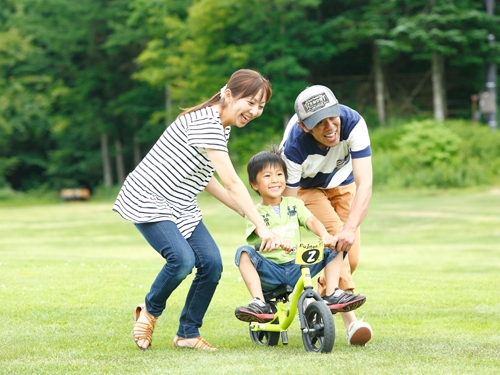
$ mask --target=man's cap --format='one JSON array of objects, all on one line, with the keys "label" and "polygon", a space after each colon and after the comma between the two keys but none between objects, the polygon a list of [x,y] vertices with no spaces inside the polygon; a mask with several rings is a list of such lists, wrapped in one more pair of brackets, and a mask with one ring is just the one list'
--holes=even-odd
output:
[{"label": "man's cap", "polygon": [[320,85],[315,85],[307,88],[299,94],[295,102],[294,108],[299,120],[310,130],[311,130],[321,121],[326,118],[335,117],[339,117],[340,115],[339,103],[332,91],[327,87]]}]

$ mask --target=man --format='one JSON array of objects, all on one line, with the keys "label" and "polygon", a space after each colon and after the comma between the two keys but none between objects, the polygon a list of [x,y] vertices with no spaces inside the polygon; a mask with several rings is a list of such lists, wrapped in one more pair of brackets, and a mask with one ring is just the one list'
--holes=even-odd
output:
[{"label": "man", "polygon": [[[303,200],[306,206],[324,225],[329,233],[338,237],[337,250],[348,252],[342,268],[339,284],[339,288],[351,294],[355,287],[351,277],[358,263],[360,244],[360,225],[367,213],[372,193],[372,172],[370,139],[365,121],[356,111],[339,103],[332,91],[324,86],[316,85],[307,88],[299,94],[295,102],[295,114],[288,123],[281,145],[288,171],[287,188],[283,195],[295,196]],[[372,331],[370,324],[356,319],[355,312],[341,313],[346,328],[348,345],[364,345],[371,339]],[[318,291],[324,293],[325,280],[321,276],[318,280]]]}]

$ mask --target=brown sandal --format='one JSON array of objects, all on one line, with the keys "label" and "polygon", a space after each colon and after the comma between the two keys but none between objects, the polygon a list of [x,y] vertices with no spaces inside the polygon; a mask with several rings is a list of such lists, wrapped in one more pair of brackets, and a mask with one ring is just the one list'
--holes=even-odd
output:
[{"label": "brown sandal", "polygon": [[[144,304],[139,304],[136,308],[134,318],[135,323],[133,332],[134,340],[136,344],[141,350],[145,350],[150,348],[152,344],[152,336],[154,328],[157,318],[149,313],[146,308]],[[142,310],[149,322],[147,323],[138,321]],[[145,340],[149,342],[146,348],[139,346],[138,341]]]},{"label": "brown sandal", "polygon": [[212,351],[214,351],[218,350],[207,342],[207,341],[200,337],[197,337],[197,342],[193,345],[187,344],[180,344],[184,341],[189,340],[191,339],[183,338],[176,336],[174,339],[173,343],[174,347],[179,348],[198,349]]}]

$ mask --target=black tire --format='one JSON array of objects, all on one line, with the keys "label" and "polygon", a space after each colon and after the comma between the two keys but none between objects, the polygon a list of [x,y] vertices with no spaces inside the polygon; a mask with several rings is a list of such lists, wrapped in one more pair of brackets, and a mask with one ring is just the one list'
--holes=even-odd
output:
[{"label": "black tire", "polygon": [[331,312],[324,302],[320,301],[315,301],[308,305],[304,313],[306,322],[306,332],[302,332],[303,343],[306,351],[311,352],[329,353],[333,349],[335,338],[335,329],[334,320]]},{"label": "black tire", "polygon": [[[280,337],[280,332],[258,331],[254,331],[249,327],[249,331],[252,342],[260,345],[267,346],[274,346],[278,345]],[[268,302],[270,306],[273,313],[277,313],[277,309],[273,301]],[[271,324],[279,324],[278,319],[277,319]]]},{"label": "black tire", "polygon": [[269,346],[275,346],[279,343],[280,334],[279,332],[259,331],[252,331],[249,327],[249,331],[252,342],[260,345]]}]

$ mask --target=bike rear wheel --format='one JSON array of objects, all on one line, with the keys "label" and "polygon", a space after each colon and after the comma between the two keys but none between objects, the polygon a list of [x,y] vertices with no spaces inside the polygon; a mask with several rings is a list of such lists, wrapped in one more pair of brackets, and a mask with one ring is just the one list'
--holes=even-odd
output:
[{"label": "bike rear wheel", "polygon": [[278,345],[280,336],[280,332],[258,331],[254,331],[250,328],[249,327],[249,331],[252,342],[253,342],[260,345],[269,346],[274,346]]},{"label": "bike rear wheel", "polygon": [[334,320],[330,310],[323,301],[315,301],[308,305],[304,313],[306,323],[306,327],[302,334],[303,343],[307,352],[315,352],[328,353],[333,349],[335,338],[335,329]]},{"label": "bike rear wheel", "polygon": [[[250,337],[253,343],[260,345],[267,346],[277,346],[279,342],[280,336],[280,332],[258,331],[253,331],[249,326],[249,331]],[[270,306],[273,313],[276,315],[277,309],[273,301],[268,302]],[[277,319],[271,323],[274,324],[279,324],[279,319]]]}]

